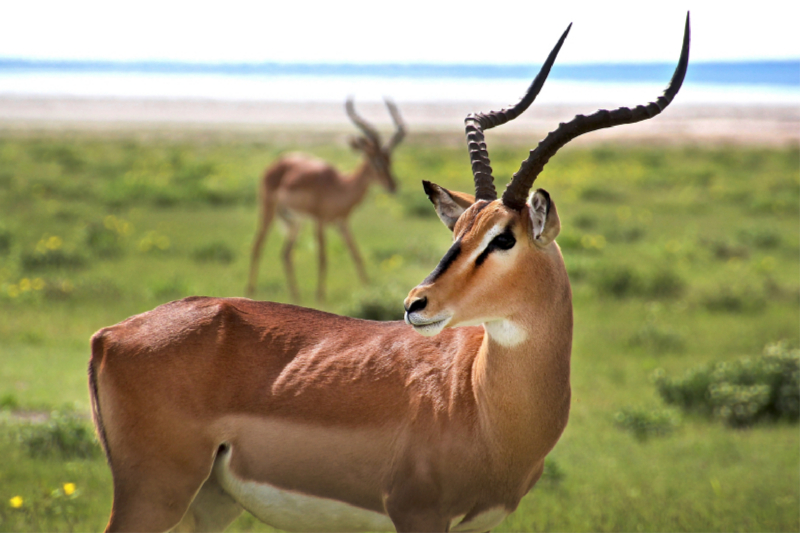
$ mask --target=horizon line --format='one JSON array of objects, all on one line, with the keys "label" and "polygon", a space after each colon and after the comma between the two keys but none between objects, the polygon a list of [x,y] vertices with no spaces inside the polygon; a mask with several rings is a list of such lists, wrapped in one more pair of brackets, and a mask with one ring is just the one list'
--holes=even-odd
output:
[{"label": "horizon line", "polygon": [[[396,78],[404,77],[419,78],[461,78],[528,79],[539,64],[484,64],[411,62],[407,63],[358,63],[290,62],[265,61],[261,62],[205,62],[161,60],[36,59],[13,57],[0,57],[0,72],[27,71],[44,71],[86,73],[208,74],[241,75],[307,76],[366,76]],[[786,85],[800,87],[800,58],[793,59],[744,60],[738,61],[696,61],[691,64],[687,76],[695,82]],[[553,66],[551,79],[590,81],[606,80],[635,81],[661,81],[671,74],[675,64],[666,61],[646,62],[573,63]]]}]

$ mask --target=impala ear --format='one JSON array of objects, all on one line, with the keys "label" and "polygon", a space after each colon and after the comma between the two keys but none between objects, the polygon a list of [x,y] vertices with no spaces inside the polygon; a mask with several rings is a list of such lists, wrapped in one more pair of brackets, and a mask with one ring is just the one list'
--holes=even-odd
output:
[{"label": "impala ear", "polygon": [[561,227],[555,204],[551,199],[549,193],[543,189],[537,189],[530,197],[526,207],[529,213],[532,224],[532,235],[534,243],[541,246],[545,246],[551,243],[558,235]]},{"label": "impala ear", "polygon": [[458,219],[467,208],[474,203],[474,197],[471,195],[454,191],[450,191],[431,182],[423,180],[422,182],[426,194],[434,206],[436,212],[442,222],[452,231]]}]

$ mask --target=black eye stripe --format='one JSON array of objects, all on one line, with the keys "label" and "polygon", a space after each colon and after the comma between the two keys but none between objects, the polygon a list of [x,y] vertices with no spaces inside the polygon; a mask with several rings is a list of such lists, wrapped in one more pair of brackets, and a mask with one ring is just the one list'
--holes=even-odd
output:
[{"label": "black eye stripe", "polygon": [[423,284],[431,283],[441,276],[459,256],[461,251],[461,242],[459,241],[455,242],[447,252],[434,270],[423,282]]},{"label": "black eye stripe", "polygon": [[493,238],[482,253],[476,258],[476,266],[480,266],[486,259],[490,253],[496,250],[507,250],[512,248],[515,244],[516,240],[510,227],[508,227],[504,232]]}]

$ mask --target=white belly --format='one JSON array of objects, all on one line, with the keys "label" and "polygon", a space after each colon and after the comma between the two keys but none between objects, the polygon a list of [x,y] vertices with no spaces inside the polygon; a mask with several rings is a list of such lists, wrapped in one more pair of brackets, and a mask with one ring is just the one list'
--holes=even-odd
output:
[{"label": "white belly", "polygon": [[[395,531],[394,525],[387,515],[357,507],[343,502],[326,498],[311,496],[297,492],[281,489],[268,484],[239,479],[230,469],[231,454],[229,449],[219,454],[214,469],[214,473],[223,489],[244,508],[266,524],[285,531],[332,532]],[[451,531],[458,532],[486,532],[501,523],[508,513],[503,509],[491,509],[466,523],[462,523],[463,517],[457,517],[452,520]]]},{"label": "white belly", "polygon": [[360,531],[394,531],[393,523],[386,515],[354,506],[335,500],[307,495],[297,492],[280,489],[268,484],[244,480],[236,477],[229,467],[231,454],[227,451],[220,454],[215,465],[215,473],[222,488],[241,505],[260,520],[271,526],[288,531],[329,532]]}]

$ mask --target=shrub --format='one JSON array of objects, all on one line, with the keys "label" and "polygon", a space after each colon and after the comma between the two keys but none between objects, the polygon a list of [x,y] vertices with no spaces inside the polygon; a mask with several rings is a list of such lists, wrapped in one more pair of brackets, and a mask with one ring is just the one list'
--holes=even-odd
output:
[{"label": "shrub", "polygon": [[603,203],[620,201],[623,197],[623,195],[617,191],[610,189],[606,186],[595,186],[591,185],[584,188],[580,192],[580,198],[586,201]]},{"label": "shrub", "polygon": [[663,328],[651,322],[646,324],[629,339],[632,346],[640,346],[648,350],[656,353],[677,352],[682,352],[685,348],[685,342],[682,336],[677,332],[667,328]]},{"label": "shrub", "polygon": [[402,320],[404,316],[404,311],[402,303],[406,294],[398,286],[385,286],[367,289],[356,294],[344,313],[349,316],[371,320],[385,321],[398,320]]},{"label": "shrub", "polygon": [[765,249],[772,249],[780,247],[782,239],[780,233],[774,230],[766,228],[748,228],[741,230],[738,234],[738,238],[743,244]]},{"label": "shrub", "polygon": [[546,457],[544,464],[544,467],[542,475],[539,481],[539,484],[545,484],[553,486],[560,484],[566,475],[563,470],[556,461],[556,460],[550,457]]},{"label": "shrub", "polygon": [[76,268],[84,266],[86,262],[85,257],[77,251],[65,249],[62,237],[53,235],[44,235],[38,242],[33,250],[27,250],[21,254],[21,264],[24,270],[29,272],[61,268]]},{"label": "shrub", "polygon": [[149,292],[153,298],[159,301],[164,301],[173,300],[187,296],[193,292],[187,283],[182,279],[176,275],[171,278],[164,279],[160,279],[151,284],[149,288]]},{"label": "shrub", "polygon": [[30,424],[23,428],[19,436],[22,447],[31,458],[42,458],[57,457],[63,459],[86,458],[92,458],[100,455],[100,448],[93,431],[85,420],[70,410],[52,412],[48,421],[41,424]]},{"label": "shrub", "polygon": [[710,311],[737,313],[758,311],[762,309],[766,306],[767,302],[763,292],[747,285],[724,285],[712,292],[706,292],[701,298],[701,304]]},{"label": "shrub", "polygon": [[11,249],[12,242],[13,238],[13,234],[9,230],[2,226],[0,226],[0,255],[4,255],[8,254]]},{"label": "shrub", "polygon": [[688,370],[683,377],[674,378],[666,377],[659,371],[654,378],[659,393],[665,402],[678,406],[686,411],[695,412],[720,419],[728,425],[734,427],[745,427],[764,420],[787,420],[796,423],[800,417],[800,350],[789,350],[785,343],[778,343],[767,346],[763,355],[757,358],[745,358],[735,361],[705,365]]},{"label": "shrub", "polygon": [[597,219],[590,215],[584,214],[576,216],[573,222],[574,226],[585,231],[593,230],[597,225]]},{"label": "shrub", "polygon": [[198,262],[214,262],[222,264],[229,264],[233,262],[235,258],[235,254],[231,248],[224,243],[217,241],[199,247],[194,250],[192,254],[193,259]]},{"label": "shrub", "polygon": [[115,258],[121,256],[123,252],[122,240],[117,232],[101,224],[93,223],[87,226],[85,241],[88,248],[97,256],[103,258]]},{"label": "shrub", "polygon": [[736,258],[739,259],[745,259],[749,257],[749,251],[745,246],[724,241],[714,241],[707,243],[715,258],[721,260],[725,261]]},{"label": "shrub", "polygon": [[401,193],[400,196],[400,200],[403,207],[403,211],[409,216],[423,218],[436,218],[437,216],[434,207],[425,195],[414,191],[415,192]]},{"label": "shrub", "polygon": [[568,251],[580,250],[583,248],[581,242],[581,237],[579,234],[565,230],[560,233],[557,239],[557,242],[560,248],[565,251],[570,250]]},{"label": "shrub", "polygon": [[642,227],[636,226],[632,226],[628,227],[614,227],[606,231],[606,236],[609,241],[623,243],[631,243],[639,241],[645,236],[646,232]]},{"label": "shrub", "polygon": [[631,432],[638,440],[643,441],[653,437],[665,436],[673,432],[680,424],[680,419],[678,415],[674,410],[667,408],[656,408],[626,407],[619,411],[614,415],[614,419],[617,426],[622,429]]},{"label": "shrub", "polygon": [[600,269],[597,273],[595,279],[595,285],[599,292],[618,298],[629,296],[642,292],[643,284],[640,275],[629,267],[616,265]]},{"label": "shrub", "polygon": [[13,410],[19,408],[19,403],[17,397],[12,393],[7,393],[0,396],[0,410]]},{"label": "shrub", "polygon": [[685,286],[684,280],[673,271],[665,268],[660,268],[653,274],[651,278],[646,281],[646,292],[648,296],[655,298],[673,298],[679,296],[684,292]]}]

